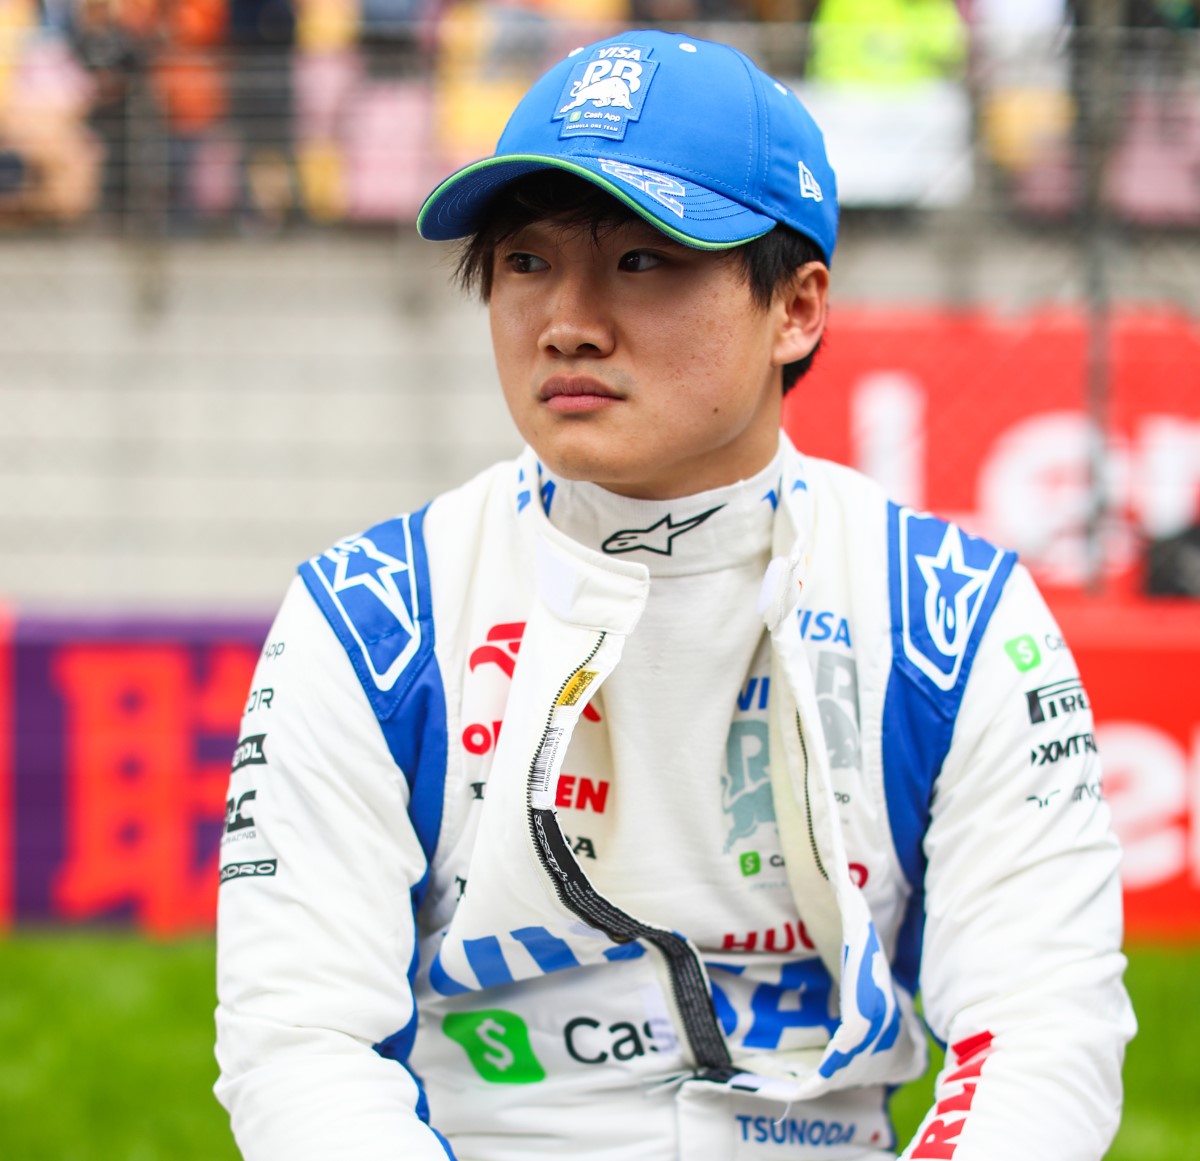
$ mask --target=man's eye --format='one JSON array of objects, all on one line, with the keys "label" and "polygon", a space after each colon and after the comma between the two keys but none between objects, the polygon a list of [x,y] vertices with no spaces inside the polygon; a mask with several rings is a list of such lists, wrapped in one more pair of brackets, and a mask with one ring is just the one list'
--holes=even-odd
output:
[{"label": "man's eye", "polygon": [[618,264],[619,269],[626,272],[644,272],[661,265],[664,261],[664,256],[653,250],[634,250],[622,255]]},{"label": "man's eye", "polygon": [[548,265],[544,260],[532,254],[521,252],[513,252],[506,256],[505,261],[509,268],[518,274],[530,273],[546,269]]}]

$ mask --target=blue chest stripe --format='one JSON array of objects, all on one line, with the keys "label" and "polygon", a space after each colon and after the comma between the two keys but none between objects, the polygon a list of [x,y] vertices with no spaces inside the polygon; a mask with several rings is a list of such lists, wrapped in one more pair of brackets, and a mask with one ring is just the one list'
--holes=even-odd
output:
[{"label": "blue chest stripe", "polygon": [[[414,919],[429,884],[428,866],[436,849],[442,820],[448,744],[445,694],[436,656],[430,580],[423,530],[426,508],[412,515],[384,522],[358,537],[351,537],[302,565],[299,571],[309,591],[342,644],[377,719],[390,754],[403,773],[409,788],[409,815],[427,863],[426,872],[411,890],[410,906]],[[413,1048],[418,1022],[416,1011],[407,1025],[373,1046],[378,1055],[405,1065]],[[428,1124],[428,1102],[419,1078],[415,1077],[418,1093],[416,1116]],[[418,967],[416,946],[406,972],[411,983]],[[454,1156],[446,1139],[432,1129],[449,1159]]]},{"label": "blue chest stripe", "polygon": [[934,785],[950,746],[958,712],[980,642],[1017,558],[936,518],[889,505],[889,589],[893,659],[885,695],[882,725],[882,751],[885,793],[892,834],[900,864],[913,893],[901,929],[894,965],[895,978],[910,991],[915,991],[924,918],[923,882],[926,862],[923,847]]}]

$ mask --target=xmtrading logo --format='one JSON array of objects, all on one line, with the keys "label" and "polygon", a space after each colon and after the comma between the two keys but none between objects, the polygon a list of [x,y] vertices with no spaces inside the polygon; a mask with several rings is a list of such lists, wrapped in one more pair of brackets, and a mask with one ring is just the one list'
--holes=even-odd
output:
[{"label": "xmtrading logo", "polygon": [[464,1048],[472,1065],[483,1080],[489,1083],[514,1084],[535,1083],[545,1079],[545,1070],[533,1052],[529,1039],[528,1027],[520,1017],[508,1011],[493,1009],[475,1012],[450,1014],[443,1020],[443,1031]]}]

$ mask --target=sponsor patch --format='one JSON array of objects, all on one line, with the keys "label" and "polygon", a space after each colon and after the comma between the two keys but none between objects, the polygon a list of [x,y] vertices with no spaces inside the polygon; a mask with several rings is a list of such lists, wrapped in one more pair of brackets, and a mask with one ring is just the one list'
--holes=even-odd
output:
[{"label": "sponsor patch", "polygon": [[490,1009],[477,1012],[449,1014],[443,1020],[443,1032],[464,1049],[472,1066],[485,1082],[496,1084],[525,1084],[541,1082],[547,1074],[531,1047],[528,1027],[523,1019],[514,1013],[498,1009]]},{"label": "sponsor patch", "polygon": [[1025,634],[1005,642],[1004,648],[1010,659],[1019,672],[1026,672],[1038,666],[1041,662],[1041,655],[1036,642],[1031,635]]},{"label": "sponsor patch", "polygon": [[276,875],[277,867],[277,858],[252,861],[236,862],[223,865],[220,870],[220,883],[223,884],[233,879],[244,878],[270,877]]},{"label": "sponsor patch", "polygon": [[[992,1052],[993,1038],[989,1031],[984,1031],[952,1045],[947,1057],[947,1071],[940,1079],[939,1089],[941,1097],[934,1110],[937,1116],[925,1124],[920,1137],[911,1148],[911,1161],[946,1161],[954,1156],[963,1130],[968,1120],[977,1089],[982,1082],[981,1073]],[[949,1071],[952,1059],[958,1067],[953,1072]]]},{"label": "sponsor patch", "polygon": [[412,564],[414,556],[411,517],[406,516],[375,527],[370,534],[347,537],[304,566],[318,586],[317,595],[349,648],[360,656],[370,680],[379,691],[390,691],[422,646],[420,598],[417,573]]},{"label": "sponsor patch", "polygon": [[797,615],[802,639],[816,643],[826,641],[852,648],[849,623],[846,618],[833,611],[798,608]]},{"label": "sponsor patch", "polygon": [[896,510],[895,539],[900,590],[899,601],[904,652],[909,661],[941,691],[954,689],[982,612],[993,604],[1012,558],[986,541],[963,533],[956,525],[902,507]]},{"label": "sponsor patch", "polygon": [[598,1019],[588,1016],[577,1016],[568,1021],[564,1028],[564,1046],[568,1055],[577,1062],[586,1065],[598,1065],[610,1062],[625,1062],[644,1057],[649,1053],[676,1052],[679,1042],[667,1018],[651,1018],[638,1025],[631,1021],[617,1021],[606,1025]]},{"label": "sponsor patch", "polygon": [[232,758],[231,771],[236,772],[246,767],[254,765],[264,765],[268,762],[265,753],[266,734],[248,735],[239,740]]},{"label": "sponsor patch", "polygon": [[594,780],[585,776],[564,774],[559,777],[555,800],[555,807],[583,810],[589,810],[599,813],[605,813],[610,783],[603,780]]},{"label": "sponsor patch", "polygon": [[560,137],[594,136],[623,141],[629,123],[639,120],[658,63],[650,58],[653,50],[641,45],[625,44],[611,44],[593,49],[591,57],[578,59],[568,76],[550,118],[561,122]]},{"label": "sponsor patch", "polygon": [[722,776],[722,804],[729,826],[724,853],[729,853],[738,841],[752,837],[762,825],[775,823],[776,819],[769,769],[769,730],[766,722],[755,720],[733,721],[727,737],[726,769]]},{"label": "sponsor patch", "polygon": [[274,689],[270,687],[260,687],[252,690],[245,707],[243,713],[248,714],[260,710],[264,711],[270,709],[274,698]]},{"label": "sponsor patch", "polygon": [[602,543],[602,550],[609,554],[620,554],[641,550],[668,556],[672,554],[673,540],[699,526],[724,506],[720,505],[697,515],[675,522],[669,513],[647,529],[632,529],[615,532]]},{"label": "sponsor patch", "polygon": [[1026,692],[1029,723],[1036,725],[1068,715],[1077,711],[1090,709],[1090,705],[1080,677],[1076,675]]},{"label": "sponsor patch", "polygon": [[817,700],[821,722],[832,769],[854,769],[860,767],[861,761],[857,668],[854,659],[829,651],[822,651],[819,655],[816,686]]},{"label": "sponsor patch", "polygon": [[1098,752],[1094,733],[1087,732],[1039,744],[1030,751],[1030,766],[1044,766],[1054,764],[1062,760],[1084,754]]},{"label": "sponsor patch", "polygon": [[257,790],[251,789],[235,797],[230,797],[226,804],[226,818],[224,830],[226,835],[231,835],[243,831],[252,830],[255,826],[254,818],[250,812],[252,804],[257,797]]}]

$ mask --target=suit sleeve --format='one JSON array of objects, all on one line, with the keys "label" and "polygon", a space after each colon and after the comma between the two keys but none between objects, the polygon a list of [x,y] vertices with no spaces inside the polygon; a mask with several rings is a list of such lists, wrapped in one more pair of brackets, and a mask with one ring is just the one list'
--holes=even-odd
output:
[{"label": "suit sleeve", "polygon": [[298,579],[285,600],[258,665],[230,781],[218,911],[217,1097],[229,1112],[235,1137],[246,1161],[320,1161],[350,1156],[359,1161],[444,1161],[449,1150],[424,1120],[424,1094],[402,1062],[415,1034],[416,1013],[408,975],[416,951],[412,891],[426,873],[426,860],[408,816],[408,783],[394,761],[344,650]]},{"label": "suit sleeve", "polygon": [[936,782],[924,846],[927,862],[921,980],[925,1014],[933,1033],[948,1045],[945,1067],[937,1079],[935,1103],[902,1156],[910,1161],[1101,1161],[1120,1121],[1123,1048],[1136,1029],[1123,981],[1120,854],[1102,796],[1100,763],[1086,691],[1056,624],[1024,568],[1014,570],[980,643],[945,763]]}]

